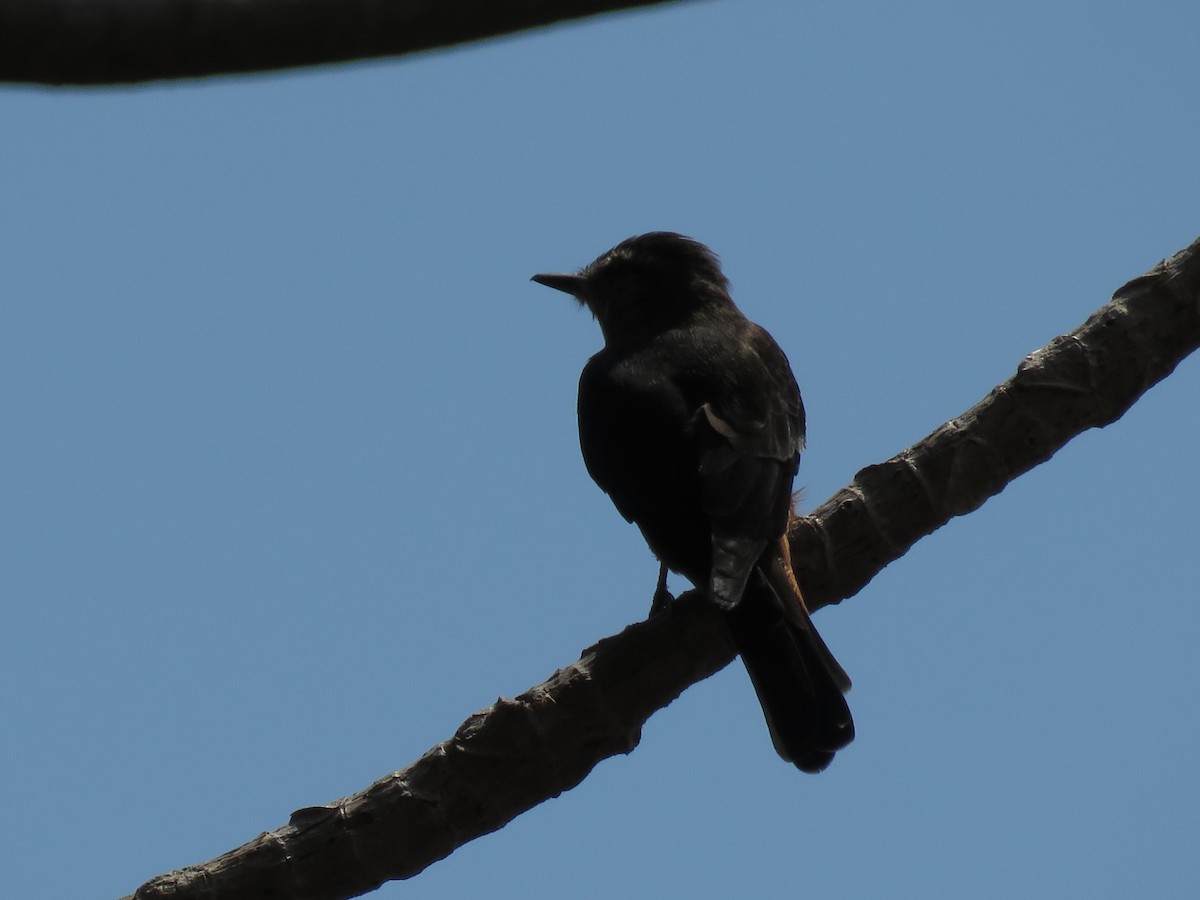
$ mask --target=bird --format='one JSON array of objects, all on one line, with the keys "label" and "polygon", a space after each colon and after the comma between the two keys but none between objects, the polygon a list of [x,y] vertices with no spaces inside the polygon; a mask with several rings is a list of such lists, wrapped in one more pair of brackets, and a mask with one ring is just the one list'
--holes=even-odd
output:
[{"label": "bird", "polygon": [[537,273],[532,281],[568,293],[591,312],[599,325],[605,346],[589,359],[580,376],[577,408],[580,446],[587,471],[625,519],[637,525],[661,566],[650,615],[661,614],[674,601],[665,584],[668,569],[686,577],[714,603],[750,676],[777,753],[805,773],[821,772],[854,737],[854,723],[844,695],[852,683],[813,625],[791,566],[786,527],[794,514],[792,486],[806,438],[804,403],[787,357],[769,333],[738,310],[716,254],[702,243],[674,232],[658,231],[627,238],[575,273]]}]

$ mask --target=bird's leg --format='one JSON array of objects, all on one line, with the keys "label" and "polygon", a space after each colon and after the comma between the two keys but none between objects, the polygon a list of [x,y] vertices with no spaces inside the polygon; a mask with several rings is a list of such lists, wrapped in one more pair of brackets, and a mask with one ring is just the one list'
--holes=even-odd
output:
[{"label": "bird's leg", "polygon": [[650,611],[650,616],[654,616],[668,610],[675,599],[667,588],[667,566],[660,563],[660,572]]}]

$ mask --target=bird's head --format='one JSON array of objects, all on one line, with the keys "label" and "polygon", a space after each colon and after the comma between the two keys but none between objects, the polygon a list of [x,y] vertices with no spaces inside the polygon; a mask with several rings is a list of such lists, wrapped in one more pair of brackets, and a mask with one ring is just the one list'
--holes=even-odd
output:
[{"label": "bird's head", "polygon": [[539,274],[532,277],[533,281],[571,294],[591,311],[599,323],[607,344],[636,343],[683,323],[705,309],[730,305],[728,284],[715,254],[703,244],[673,232],[652,232],[627,239],[606,252],[575,274]]}]

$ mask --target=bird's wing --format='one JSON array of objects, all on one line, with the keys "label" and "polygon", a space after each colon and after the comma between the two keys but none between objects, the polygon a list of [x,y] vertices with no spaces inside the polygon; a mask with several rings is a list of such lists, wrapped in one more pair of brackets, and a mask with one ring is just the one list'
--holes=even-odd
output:
[{"label": "bird's wing", "polygon": [[712,539],[711,598],[726,610],[738,604],[752,570],[768,543],[778,539],[786,529],[791,503],[791,489],[804,439],[804,413],[799,391],[783,352],[763,329],[752,324],[743,335],[743,345],[708,389],[709,398],[698,407],[690,423],[698,447],[703,509],[711,521]]}]

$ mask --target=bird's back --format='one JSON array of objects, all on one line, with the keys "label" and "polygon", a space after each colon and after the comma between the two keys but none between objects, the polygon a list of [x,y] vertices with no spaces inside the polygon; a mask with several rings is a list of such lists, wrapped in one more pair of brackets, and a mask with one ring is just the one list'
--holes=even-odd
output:
[{"label": "bird's back", "polygon": [[[580,379],[578,406],[581,448],[589,472],[627,520],[638,523],[656,556],[699,586],[708,587],[715,517],[725,519],[726,530],[758,541],[778,538],[786,528],[792,482],[804,432],[803,406],[785,356],[766,332],[734,311],[735,315],[710,323],[702,321],[667,330],[633,349],[607,347],[590,359]],[[728,449],[733,467],[722,477],[702,479],[702,456],[712,457]],[[713,431],[713,420],[738,430],[734,438]]]}]

